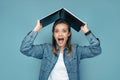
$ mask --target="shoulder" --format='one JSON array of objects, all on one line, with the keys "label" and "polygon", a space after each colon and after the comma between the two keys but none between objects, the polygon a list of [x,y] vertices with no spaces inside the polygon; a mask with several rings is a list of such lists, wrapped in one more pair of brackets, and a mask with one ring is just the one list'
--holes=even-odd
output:
[{"label": "shoulder", "polygon": [[80,53],[84,51],[86,46],[84,46],[77,44],[72,44],[72,50],[77,52]]},{"label": "shoulder", "polygon": [[72,44],[73,49],[81,48],[83,47],[79,45],[74,43],[75,44]]},{"label": "shoulder", "polygon": [[52,44],[50,43],[42,43],[44,44],[39,44],[41,45],[45,48],[43,49],[51,49],[52,48]]},{"label": "shoulder", "polygon": [[52,47],[52,44],[50,43],[42,43],[44,44],[39,44],[44,46],[47,47]]},{"label": "shoulder", "polygon": [[78,51],[82,51],[80,52],[87,50],[91,48],[90,46],[82,45],[76,44],[72,44],[73,49],[77,50]]}]

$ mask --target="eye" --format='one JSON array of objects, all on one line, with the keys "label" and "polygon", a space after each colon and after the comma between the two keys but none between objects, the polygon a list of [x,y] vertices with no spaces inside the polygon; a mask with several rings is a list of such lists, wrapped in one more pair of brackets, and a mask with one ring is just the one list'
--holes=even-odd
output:
[{"label": "eye", "polygon": [[60,31],[58,30],[54,30],[55,33],[58,33]]},{"label": "eye", "polygon": [[68,31],[64,29],[62,30],[64,33]]}]

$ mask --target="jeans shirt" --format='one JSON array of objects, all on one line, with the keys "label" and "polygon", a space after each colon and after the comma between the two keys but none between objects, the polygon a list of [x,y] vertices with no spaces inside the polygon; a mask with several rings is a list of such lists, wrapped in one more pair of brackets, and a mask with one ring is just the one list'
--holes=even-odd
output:
[{"label": "jeans shirt", "polygon": [[[21,53],[25,54],[24,55],[36,58],[41,59],[41,65],[40,69],[39,80],[48,80],[48,78],[57,61],[59,54],[56,56],[53,52],[52,49],[52,44],[47,43],[36,45],[33,44],[36,37],[38,33],[39,32],[36,32],[32,31],[27,34],[27,36],[23,39],[20,49]],[[92,33],[93,32],[89,32],[89,33],[85,35],[89,42],[90,43],[89,46],[81,46],[76,44],[72,44],[72,52],[70,56],[67,55],[68,49],[66,46],[63,52],[63,55],[64,61],[67,71],[69,79],[70,80],[80,80],[80,76],[79,72],[80,74],[79,68],[80,60],[85,58],[89,58],[99,55],[101,52],[100,42],[99,42],[98,38],[95,37]],[[58,53],[59,53],[59,49],[57,46]]]}]

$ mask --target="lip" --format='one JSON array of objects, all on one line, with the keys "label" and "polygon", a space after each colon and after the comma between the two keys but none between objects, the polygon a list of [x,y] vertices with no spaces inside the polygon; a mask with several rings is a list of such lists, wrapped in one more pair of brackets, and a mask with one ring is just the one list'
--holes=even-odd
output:
[{"label": "lip", "polygon": [[65,39],[63,38],[58,38],[58,41],[63,40]]},{"label": "lip", "polygon": [[64,38],[58,38],[58,42],[59,44],[63,44],[64,40]]}]

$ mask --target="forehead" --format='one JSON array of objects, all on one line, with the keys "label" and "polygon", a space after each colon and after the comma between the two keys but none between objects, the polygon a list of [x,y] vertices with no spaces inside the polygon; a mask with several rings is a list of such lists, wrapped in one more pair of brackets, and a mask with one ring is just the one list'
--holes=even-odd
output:
[{"label": "forehead", "polygon": [[68,29],[69,26],[67,24],[63,23],[60,23],[56,25],[55,28],[56,29]]}]

